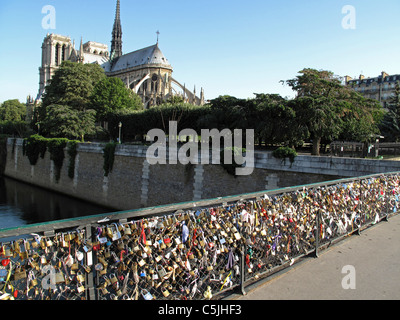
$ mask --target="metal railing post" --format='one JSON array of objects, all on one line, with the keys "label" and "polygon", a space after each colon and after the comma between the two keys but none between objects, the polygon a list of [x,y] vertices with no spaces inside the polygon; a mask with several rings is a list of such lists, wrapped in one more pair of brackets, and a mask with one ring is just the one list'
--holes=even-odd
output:
[{"label": "metal railing post", "polygon": [[320,234],[319,229],[320,231],[321,216],[321,212],[319,209],[316,216],[316,222],[315,239],[315,250],[314,257],[317,258],[319,257],[319,240]]},{"label": "metal railing post", "polygon": [[[94,280],[93,267],[93,251],[91,251],[86,253],[85,262],[87,266],[91,268],[89,273],[86,274],[87,288],[87,293],[86,291],[87,299],[90,300],[96,300],[96,292]],[[85,226],[86,232],[86,241],[91,241],[92,235],[92,228],[91,224],[89,224]]]},{"label": "metal railing post", "polygon": [[385,199],[386,197],[385,206],[385,212],[386,210],[385,216],[382,220],[386,221],[387,223],[389,220],[389,216],[390,200],[390,190],[387,190],[386,188],[385,193]]},{"label": "metal railing post", "polygon": [[240,265],[240,291],[242,295],[246,295],[245,286],[245,264],[246,246],[244,245],[241,246]]}]

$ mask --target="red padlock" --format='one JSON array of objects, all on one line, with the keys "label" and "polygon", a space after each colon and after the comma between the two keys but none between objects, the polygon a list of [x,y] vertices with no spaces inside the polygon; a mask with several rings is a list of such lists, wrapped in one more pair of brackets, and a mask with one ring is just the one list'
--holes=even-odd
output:
[{"label": "red padlock", "polygon": [[2,266],[6,267],[10,262],[10,259],[5,259],[1,261]]}]

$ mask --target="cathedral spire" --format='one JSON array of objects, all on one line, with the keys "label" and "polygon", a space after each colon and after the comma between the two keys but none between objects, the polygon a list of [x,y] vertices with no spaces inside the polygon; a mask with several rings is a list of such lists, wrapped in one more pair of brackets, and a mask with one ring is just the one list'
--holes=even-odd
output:
[{"label": "cathedral spire", "polygon": [[110,57],[111,55],[111,59],[119,58],[122,54],[122,29],[120,15],[120,0],[117,0],[116,12],[113,29],[112,33],[111,52]]},{"label": "cathedral spire", "polygon": [[81,37],[80,47],[78,59],[78,62],[83,63],[84,61],[84,57],[83,52],[84,54],[83,43],[83,37]]}]

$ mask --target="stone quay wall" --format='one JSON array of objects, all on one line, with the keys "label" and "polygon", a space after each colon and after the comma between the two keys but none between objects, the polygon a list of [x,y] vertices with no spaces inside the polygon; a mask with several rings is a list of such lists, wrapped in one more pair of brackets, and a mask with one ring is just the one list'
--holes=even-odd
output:
[{"label": "stone quay wall", "polygon": [[103,152],[104,144],[92,143],[79,144],[77,148],[78,153],[75,159],[75,170],[73,180],[68,175],[68,167],[69,159],[66,151],[60,179],[56,182],[54,163],[50,159],[49,151],[45,154],[44,159],[40,158],[35,166],[30,165],[28,157],[23,155],[23,139],[8,138],[4,175],[17,180],[65,194],[117,210],[128,210],[167,204],[195,201],[221,197],[321,182],[346,177],[352,177],[378,173],[400,171],[400,162],[392,161],[324,157],[298,156],[293,163],[274,158],[270,152],[255,152],[255,167],[252,175],[235,177],[226,172],[222,166],[213,164],[207,165],[179,164],[150,165],[146,158],[147,147],[135,145],[118,145],[115,152],[115,159],[112,172],[106,177],[103,170]]}]

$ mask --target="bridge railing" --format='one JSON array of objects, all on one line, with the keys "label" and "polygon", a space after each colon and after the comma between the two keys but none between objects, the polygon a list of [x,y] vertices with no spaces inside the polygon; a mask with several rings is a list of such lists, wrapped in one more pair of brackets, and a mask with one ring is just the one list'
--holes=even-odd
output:
[{"label": "bridge railing", "polygon": [[313,255],[318,256],[319,251],[353,233],[358,232],[395,214],[399,207],[400,173],[390,173],[261,192],[201,201],[156,207],[59,221],[0,230],[0,299],[52,299],[86,299],[90,300],[109,299],[157,299],[218,299],[222,294],[235,289],[244,291],[246,285],[295,263],[305,256]]}]

